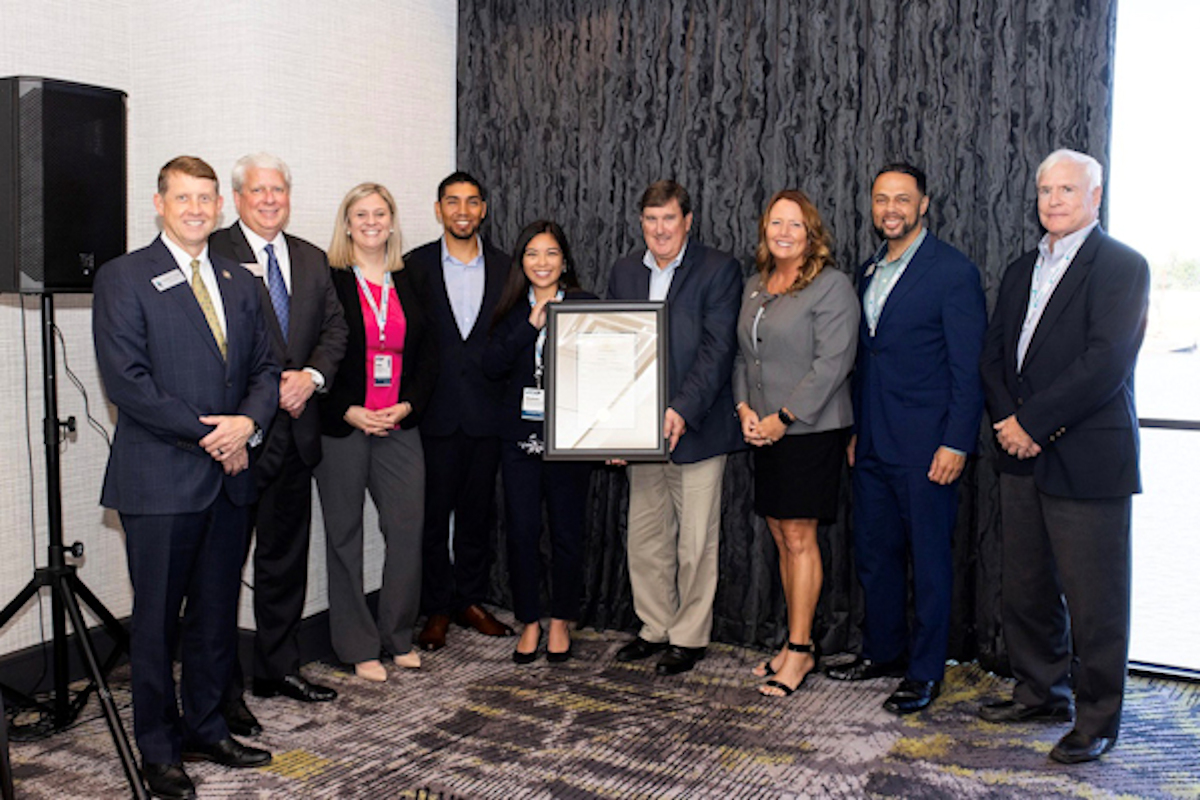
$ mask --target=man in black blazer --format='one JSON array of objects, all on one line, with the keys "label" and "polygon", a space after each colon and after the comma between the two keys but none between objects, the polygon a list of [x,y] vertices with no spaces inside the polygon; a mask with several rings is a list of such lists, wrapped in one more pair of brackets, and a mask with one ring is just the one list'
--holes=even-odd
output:
[{"label": "man in black blazer", "polygon": [[[434,393],[420,424],[426,467],[426,497],[423,546],[422,609],[429,617],[417,640],[426,651],[443,648],[450,619],[491,636],[509,636],[514,633],[481,605],[486,596],[499,443],[500,383],[484,376],[482,359],[490,324],[510,267],[510,258],[484,241],[477,231],[487,212],[486,193],[478,180],[464,172],[454,172],[440,183],[434,210],[445,235],[406,254],[405,263],[420,288],[438,345],[440,367]],[[449,551],[451,512],[454,516],[453,563]]]},{"label": "man in black blazer", "polygon": [[618,661],[633,661],[664,651],[655,669],[661,674],[677,674],[691,669],[704,655],[710,637],[717,580],[721,490],[727,454],[744,446],[734,409],[731,381],[743,281],[741,268],[733,257],[688,238],[693,219],[689,194],[675,181],[663,180],[649,186],[640,200],[640,217],[646,248],[619,259],[611,270],[608,293],[610,300],[664,300],[668,306],[669,352],[668,404],[663,429],[671,450],[670,462],[629,466],[628,560],[635,610],[643,625],[637,637],[618,652]]},{"label": "man in black blazer", "polygon": [[[256,541],[254,553],[254,603],[256,626],[253,693],[259,697],[285,696],[307,702],[334,700],[335,690],[312,683],[301,676],[297,633],[305,601],[312,501],[312,470],[321,458],[320,426],[313,394],[331,384],[346,347],[347,329],[324,252],[308,242],[284,233],[290,214],[291,171],[282,160],[265,152],[239,158],[233,169],[232,184],[239,222],[213,233],[209,243],[213,252],[240,263],[257,278],[257,288],[274,358],[282,366],[279,407],[252,467],[260,496],[254,514]],[[242,699],[244,677],[236,661],[222,711],[232,732],[253,736],[262,730]]]},{"label": "man in black blazer", "polygon": [[979,715],[990,722],[1070,721],[1072,682],[1075,692],[1075,726],[1050,752],[1057,762],[1076,763],[1098,759],[1115,744],[1120,722],[1129,637],[1131,495],[1140,491],[1138,421],[1134,400],[1134,368],[1145,331],[1150,270],[1144,257],[1106,235],[1098,225],[1103,170],[1093,157],[1063,149],[1048,156],[1037,169],[1037,208],[1045,233],[1037,248],[1014,262],[1004,276],[980,364],[998,444],[1004,553],[1002,571],[1003,631],[1016,684],[1011,699],[984,705]]},{"label": "man in black blazer", "polygon": [[[181,155],[160,170],[154,203],[162,223],[162,235],[147,247],[115,259],[99,269],[94,286],[93,329],[97,361],[107,394],[119,413],[100,502],[119,513],[124,531],[134,599],[130,648],[135,736],[143,761],[143,775],[155,797],[194,798],[194,786],[182,767],[181,760],[206,760],[232,767],[257,767],[272,760],[269,752],[234,741],[219,710],[236,651],[236,613],[242,554],[256,492],[247,449],[269,424],[278,402],[279,370],[272,357],[254,280],[245,270],[209,250],[207,242],[221,207],[217,176],[202,159]],[[183,657],[180,719],[172,661],[177,644]]]}]

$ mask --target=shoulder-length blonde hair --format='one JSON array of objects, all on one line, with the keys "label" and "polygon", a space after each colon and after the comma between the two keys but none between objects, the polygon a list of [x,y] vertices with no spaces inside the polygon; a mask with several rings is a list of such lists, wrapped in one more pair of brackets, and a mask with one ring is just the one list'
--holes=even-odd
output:
[{"label": "shoulder-length blonde hair", "polygon": [[387,205],[392,217],[392,223],[386,244],[386,256],[385,267],[389,272],[403,270],[402,246],[397,217],[396,204],[392,195],[382,184],[367,182],[358,185],[349,191],[342,201],[337,212],[332,240],[328,252],[328,259],[331,267],[348,270],[354,263],[354,247],[350,236],[349,221],[349,213],[352,206],[358,202],[372,195],[379,195]]},{"label": "shoulder-length blonde hair", "polygon": [[770,273],[776,266],[767,244],[767,227],[771,210],[780,200],[789,200],[800,206],[805,221],[807,241],[806,253],[796,279],[788,289],[789,293],[799,291],[810,285],[822,269],[833,264],[832,247],[832,238],[813,203],[803,192],[796,189],[785,189],[776,193],[767,204],[759,223],[759,235],[756,253],[756,266],[761,280],[765,283]]}]

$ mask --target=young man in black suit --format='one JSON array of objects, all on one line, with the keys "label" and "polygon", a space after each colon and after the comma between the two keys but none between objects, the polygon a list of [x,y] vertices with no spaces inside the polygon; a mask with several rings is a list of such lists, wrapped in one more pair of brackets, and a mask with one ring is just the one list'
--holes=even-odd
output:
[{"label": "young man in black suit", "polygon": [[[484,241],[478,232],[487,211],[486,192],[478,180],[464,172],[454,172],[440,183],[434,210],[445,235],[406,254],[405,263],[422,292],[438,343],[439,371],[436,387],[420,426],[426,465],[426,498],[423,547],[422,609],[429,617],[417,640],[422,649],[433,651],[445,646],[450,620],[492,636],[510,636],[514,633],[481,605],[486,595],[499,446],[500,383],[485,377],[482,362],[489,326],[511,264],[508,256]],[[451,512],[454,516],[453,562],[449,552]]]}]

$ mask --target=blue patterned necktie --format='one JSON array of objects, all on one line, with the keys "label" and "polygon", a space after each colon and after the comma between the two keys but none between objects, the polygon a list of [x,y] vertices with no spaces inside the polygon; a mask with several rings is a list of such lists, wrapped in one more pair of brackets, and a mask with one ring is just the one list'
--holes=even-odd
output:
[{"label": "blue patterned necktie", "polygon": [[268,261],[268,290],[277,319],[285,341],[288,337],[289,323],[289,297],[280,266],[275,254],[273,244],[267,244],[265,248]]}]

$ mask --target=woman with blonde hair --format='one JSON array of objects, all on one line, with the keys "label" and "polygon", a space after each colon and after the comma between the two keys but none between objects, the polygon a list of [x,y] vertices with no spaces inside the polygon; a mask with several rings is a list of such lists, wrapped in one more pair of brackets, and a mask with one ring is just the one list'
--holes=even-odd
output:
[{"label": "woman with blonde hair", "polygon": [[816,667],[820,652],[812,637],[812,623],[824,576],[817,536],[818,523],[836,518],[842,462],[852,416],[849,375],[855,360],[860,308],[849,278],[832,267],[831,239],[813,203],[801,191],[789,189],[772,196],[760,221],[756,273],[747,282],[738,321],[739,350],[734,367],[734,400],[745,440],[755,448],[755,511],[764,517],[779,551],[781,579],[786,603],[788,640],[774,657],[755,668],[755,676],[768,678],[758,690],[765,696],[782,697],[792,694]]},{"label": "woman with blonde hair", "polygon": [[[412,630],[419,610],[425,469],[421,441],[415,426],[430,397],[436,375],[435,345],[420,305],[421,294],[404,267],[394,199],[384,186],[365,182],[351,189],[339,207],[329,254],[333,283],[344,310],[350,335],[345,356],[326,394],[320,397],[323,457],[314,472],[323,509],[326,537],[330,625],[333,648],[340,661],[354,665],[357,677],[379,683],[388,677],[379,655],[385,650],[398,667],[419,668],[421,659],[412,646]],[[363,583],[363,510],[367,491],[376,507],[386,550],[379,593],[377,620],[372,618],[366,602]]]}]

